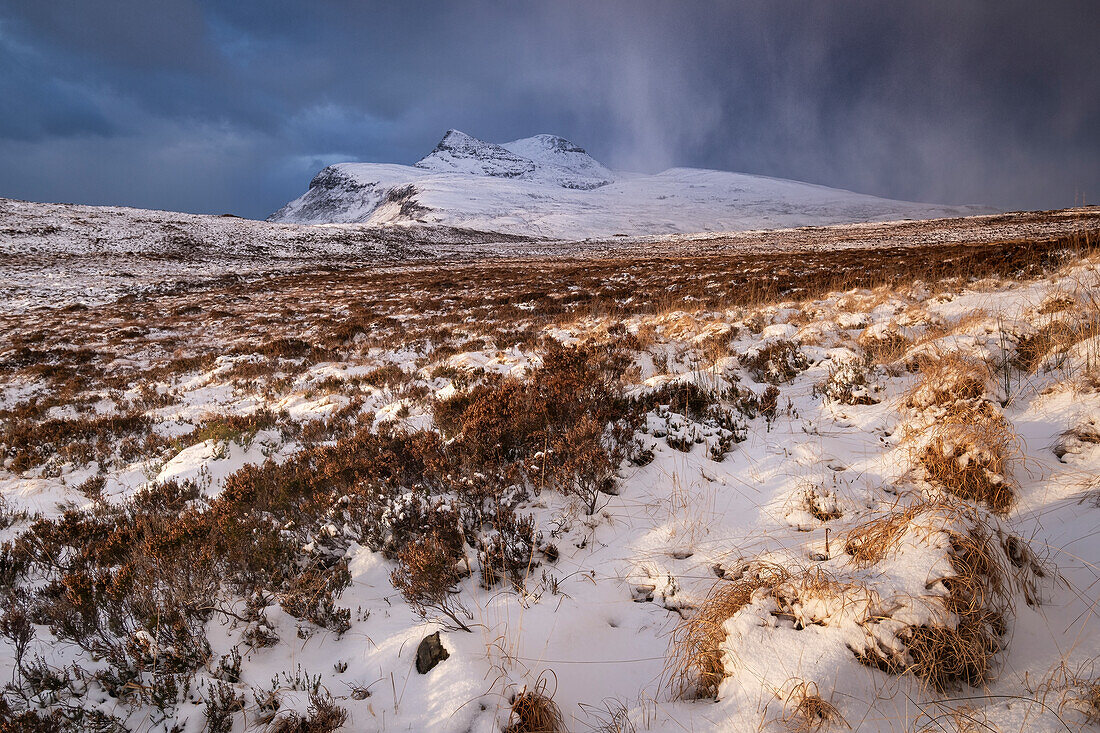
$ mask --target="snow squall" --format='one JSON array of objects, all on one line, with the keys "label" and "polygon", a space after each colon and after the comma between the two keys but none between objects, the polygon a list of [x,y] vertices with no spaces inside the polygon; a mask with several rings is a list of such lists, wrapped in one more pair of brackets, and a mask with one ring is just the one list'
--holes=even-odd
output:
[{"label": "snow squall", "polygon": [[898,201],[795,181],[706,169],[674,168],[652,175],[609,170],[576,144],[558,135],[542,134],[497,145],[451,129],[430,153],[412,166],[376,163],[341,163],[326,167],[313,178],[307,192],[270,216],[268,221],[307,224],[358,223],[373,225],[438,225],[552,239],[576,239],[712,231],[732,231],[875,221],[963,216],[991,212],[988,208],[973,206],[946,206]]}]

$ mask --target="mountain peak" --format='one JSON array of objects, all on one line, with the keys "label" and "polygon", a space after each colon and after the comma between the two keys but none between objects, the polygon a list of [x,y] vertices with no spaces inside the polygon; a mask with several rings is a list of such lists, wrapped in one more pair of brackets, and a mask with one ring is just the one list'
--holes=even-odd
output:
[{"label": "mountain peak", "polygon": [[503,148],[534,162],[540,179],[553,182],[565,188],[589,190],[606,185],[615,181],[611,171],[587,154],[585,149],[560,136],[549,134],[540,134],[502,144]]},{"label": "mountain peak", "polygon": [[586,150],[567,139],[557,135],[543,133],[504,144],[507,145],[515,145],[521,143],[525,143],[535,146],[539,146],[546,150],[563,153],[576,153],[588,155]]},{"label": "mountain peak", "polygon": [[464,152],[469,153],[493,144],[478,139],[457,129],[449,129],[425,159],[434,153],[443,152],[459,153]]},{"label": "mountain peak", "polygon": [[535,165],[532,161],[515,154],[499,145],[483,141],[457,130],[448,130],[433,151],[416,163],[416,167],[437,172],[449,172],[510,178],[515,178],[534,171]]},{"label": "mountain peak", "polygon": [[520,179],[552,184],[567,188],[587,190],[606,185],[614,180],[610,172],[587,154],[583,148],[560,136],[549,134],[541,134],[502,144],[487,142],[451,128],[430,153],[415,164],[418,168],[438,172]]},{"label": "mountain peak", "polygon": [[446,144],[450,145],[468,141],[474,141],[477,139],[459,130],[453,128],[446,131],[437,148]]}]

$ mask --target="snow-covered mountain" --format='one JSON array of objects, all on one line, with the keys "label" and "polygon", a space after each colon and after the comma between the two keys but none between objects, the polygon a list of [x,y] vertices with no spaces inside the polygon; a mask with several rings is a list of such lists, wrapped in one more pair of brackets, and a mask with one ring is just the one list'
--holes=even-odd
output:
[{"label": "snow-covered mountain", "polygon": [[310,224],[361,223],[376,225],[429,224],[538,237],[568,239],[713,231],[731,231],[886,220],[948,217],[987,213],[991,209],[969,206],[946,206],[898,201],[794,181],[705,169],[675,168],[653,175],[610,171],[575,144],[558,136],[544,134],[500,144],[483,141],[456,130],[449,130],[434,150],[414,165],[343,163],[326,167],[314,177],[307,192],[270,216],[269,221]]},{"label": "snow-covered mountain", "polygon": [[588,190],[612,183],[614,179],[610,171],[589,156],[584,149],[559,136],[542,134],[499,145],[482,141],[455,130],[450,130],[432,152],[414,165],[427,171],[516,179],[557,185],[564,188]]},{"label": "snow-covered mountain", "polygon": [[507,150],[533,161],[536,166],[534,177],[545,182],[553,182],[563,187],[586,190],[600,187],[615,182],[612,172],[589,156],[584,149],[559,136],[542,134],[531,137],[517,140],[503,145]]},{"label": "snow-covered mountain", "polygon": [[518,155],[499,145],[482,141],[456,130],[450,130],[429,154],[416,163],[416,167],[435,172],[450,172],[462,174],[510,178],[528,177],[537,169],[534,161]]}]

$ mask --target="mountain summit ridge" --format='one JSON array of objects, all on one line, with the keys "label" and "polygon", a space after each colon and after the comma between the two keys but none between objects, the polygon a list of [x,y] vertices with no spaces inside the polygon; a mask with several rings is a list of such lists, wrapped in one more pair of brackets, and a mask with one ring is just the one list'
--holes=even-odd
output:
[{"label": "mountain summit ridge", "polygon": [[515,178],[533,172],[536,167],[534,162],[513,153],[502,146],[477,139],[460,131],[452,129],[447,132],[431,152],[416,163],[414,167],[437,172],[450,172],[510,178]]},{"label": "mountain summit ridge", "polygon": [[575,189],[588,190],[609,184],[614,180],[610,171],[589,156],[583,148],[560,136],[543,134],[499,144],[484,141],[452,128],[447,132],[431,152],[416,163],[415,167],[436,172],[449,172],[538,181]]}]

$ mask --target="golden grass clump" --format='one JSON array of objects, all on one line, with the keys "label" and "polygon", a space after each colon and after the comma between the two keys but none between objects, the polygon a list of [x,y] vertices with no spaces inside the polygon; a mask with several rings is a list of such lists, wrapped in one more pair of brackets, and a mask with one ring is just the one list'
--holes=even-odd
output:
[{"label": "golden grass clump", "polygon": [[924,625],[912,629],[902,636],[912,660],[909,670],[941,691],[959,682],[977,686],[988,679],[993,657],[1004,647],[1004,638],[1007,628],[1005,616],[1009,608],[1006,586],[1008,572],[1000,546],[993,540],[993,531],[978,519],[964,531],[949,530],[950,543],[949,560],[954,574],[941,580],[949,592],[944,602],[945,608],[958,619],[955,625]]},{"label": "golden grass clump", "polygon": [[1019,338],[1013,355],[1010,361],[1012,366],[1028,373],[1035,373],[1046,358],[1054,352],[1064,352],[1071,346],[1086,337],[1081,330],[1081,325],[1066,318],[1050,319],[1032,332]]},{"label": "golden grass clump", "polygon": [[1085,445],[1091,445],[1100,444],[1100,421],[1096,418],[1089,418],[1061,434],[1051,449],[1056,457],[1062,460],[1068,454],[1080,453]]},{"label": "golden grass clump", "polygon": [[970,402],[982,399],[986,393],[986,387],[993,373],[988,363],[954,352],[921,355],[916,361],[922,379],[906,394],[905,407],[912,409],[922,409],[935,406],[944,407],[960,402]]},{"label": "golden grass clump", "polygon": [[858,525],[849,530],[844,543],[845,551],[857,567],[868,567],[882,561],[889,555],[897,551],[904,536],[913,525],[916,517],[931,510],[934,506],[930,501],[919,501],[909,506],[901,509],[896,508],[881,516]]},{"label": "golden grass clump", "polygon": [[[984,524],[979,511],[965,503],[949,497],[918,497],[903,507],[900,502],[885,513],[850,529],[845,539],[845,551],[857,567],[864,568],[878,563],[898,549],[904,536],[910,532],[921,532],[923,542],[938,532],[950,532],[954,526]],[[1017,543],[1024,543],[1018,538],[1012,537]],[[1023,547],[1018,547],[1017,551],[1024,552]]]},{"label": "golden grass clump", "polygon": [[[997,532],[974,511],[967,517],[969,525],[961,530],[952,528],[946,530],[949,538],[949,551],[948,558],[955,575],[942,579],[949,593],[946,605],[948,610],[961,617],[991,608],[1006,609],[1008,605],[1009,560],[997,538]],[[1023,540],[1015,538],[1017,542],[1027,547]]]},{"label": "golden grass clump", "polygon": [[1081,711],[1088,723],[1093,724],[1100,724],[1100,678],[1082,682],[1072,697],[1072,704]]},{"label": "golden grass clump", "polygon": [[876,332],[869,328],[863,331],[857,340],[858,344],[863,350],[867,359],[876,364],[889,364],[897,361],[903,357],[912,345],[912,340],[900,332],[891,330]]},{"label": "golden grass clump", "polygon": [[965,500],[983,504],[998,514],[1005,514],[1015,501],[1015,493],[1009,477],[1012,462],[1020,455],[1019,443],[1010,423],[986,402],[977,407],[960,404],[954,406],[939,420],[924,431],[928,439],[914,448],[914,462],[923,467],[929,482]]},{"label": "golden grass clump", "polygon": [[[1035,311],[1042,316],[1034,327],[1019,338],[1011,363],[1017,368],[1033,374],[1042,366],[1054,369],[1062,368],[1070,358],[1076,346],[1100,336],[1100,299],[1097,295],[1096,283],[1079,279],[1073,293],[1062,290],[1051,293]],[[1095,355],[1093,347],[1085,346],[1086,371],[1094,370]]]},{"label": "golden grass clump", "polygon": [[851,730],[850,726],[835,706],[821,697],[816,683],[799,680],[786,696],[784,714],[780,721],[793,733],[814,733],[839,722]]},{"label": "golden grass clump", "polygon": [[[1075,711],[1084,718],[1085,724],[1100,724],[1100,677],[1095,676],[1096,658],[1072,668],[1064,659],[1051,673],[1033,688],[1029,687],[1028,691],[1034,696],[1035,701],[1048,710],[1054,708],[1061,719],[1068,710]],[[1052,694],[1057,701],[1048,701]]]},{"label": "golden grass clump", "polygon": [[[865,566],[880,561],[897,548],[906,532],[920,530],[928,534],[945,533],[948,541],[947,556],[952,572],[939,580],[948,593],[941,598],[943,613],[939,620],[905,627],[897,636],[905,648],[904,656],[886,651],[881,646],[856,652],[857,658],[864,663],[894,674],[912,673],[942,691],[958,683],[977,685],[988,679],[993,658],[1003,647],[1007,626],[1006,617],[1010,610],[1009,584],[1015,562],[1008,557],[999,533],[980,511],[961,502],[941,501],[923,501],[854,528],[847,538],[846,549],[857,565]],[[1017,545],[1024,541],[1013,537]],[[1024,552],[1017,546],[1017,556]]]},{"label": "golden grass clump", "polygon": [[1003,637],[1005,630],[1003,617],[994,612],[981,612],[964,617],[954,626],[936,624],[913,627],[898,637],[906,645],[911,661],[903,671],[912,673],[941,691],[952,689],[959,682],[977,686],[988,680],[993,657],[1004,647]]},{"label": "golden grass clump", "polygon": [[513,700],[511,706],[511,713],[514,719],[505,730],[505,733],[562,733],[566,730],[562,713],[550,694],[546,692],[546,679],[541,676],[532,688],[525,687]]},{"label": "golden grass clump", "polygon": [[776,607],[771,613],[778,619],[787,619],[799,630],[815,625],[835,625],[846,620],[862,620],[870,616],[879,603],[878,594],[861,583],[838,580],[818,567],[813,567],[796,574],[791,574],[777,584],[771,592]]},{"label": "golden grass clump", "polygon": [[[755,600],[766,599],[771,604],[770,612],[775,618],[789,622],[794,629],[804,629],[811,625],[832,625],[841,620],[858,621],[868,618],[878,603],[877,596],[861,584],[839,581],[819,568],[793,572],[781,566],[757,561],[748,566],[736,580],[722,580],[716,583],[696,613],[679,624],[673,632],[665,674],[674,695],[682,699],[716,698],[720,683],[726,675],[721,646],[726,639],[725,622]],[[807,687],[803,709],[808,713],[814,709],[815,702]],[[818,707],[824,716],[818,723],[833,719],[826,708]]]},{"label": "golden grass clump", "polygon": [[919,729],[917,733],[944,733],[949,730],[955,733],[997,733],[1001,730],[993,726],[988,720],[985,713],[981,710],[969,705],[961,705],[935,715],[928,712],[920,717],[930,720]]},{"label": "golden grass clump", "polygon": [[953,597],[949,610],[958,613],[986,605],[989,600],[1003,601],[1007,587],[1008,565],[1032,571],[1037,567],[1034,555],[1021,538],[1005,535],[1003,542],[994,541],[1002,536],[983,512],[960,501],[942,498],[938,499],[920,499],[906,507],[894,510],[851,529],[845,540],[845,550],[857,567],[866,567],[876,564],[898,549],[905,534],[921,531],[925,542],[937,533],[946,533],[948,541],[948,558],[956,574],[942,580]]},{"label": "golden grass clump", "polygon": [[1047,315],[1068,310],[1075,306],[1078,302],[1076,298],[1073,294],[1063,290],[1059,290],[1050,293],[1044,298],[1037,309],[1037,313]]},{"label": "golden grass clump", "polygon": [[788,571],[780,566],[768,564],[757,564],[748,569],[736,580],[720,580],[713,587],[695,614],[681,621],[673,631],[670,642],[670,655],[664,672],[674,695],[682,699],[715,698],[720,683],[725,674],[720,647],[726,636],[724,623],[752,601],[754,595],[761,589],[773,589],[790,575]]}]

